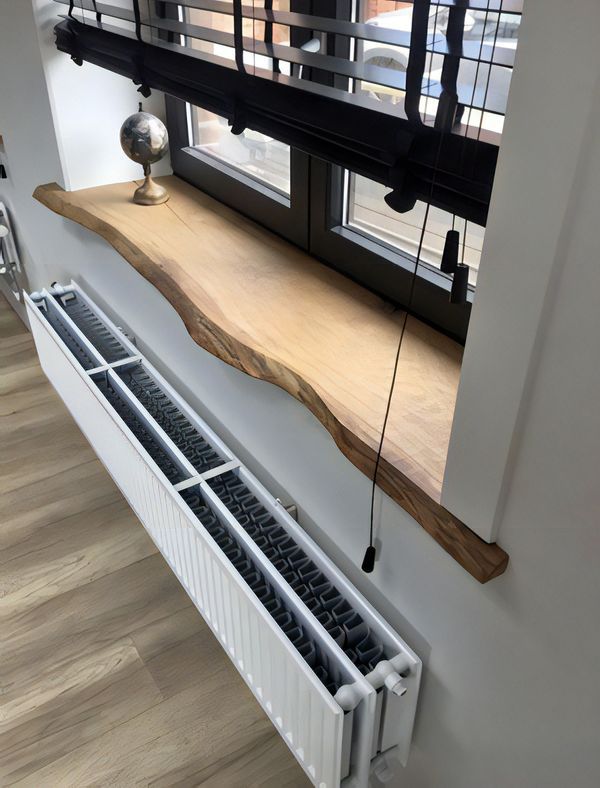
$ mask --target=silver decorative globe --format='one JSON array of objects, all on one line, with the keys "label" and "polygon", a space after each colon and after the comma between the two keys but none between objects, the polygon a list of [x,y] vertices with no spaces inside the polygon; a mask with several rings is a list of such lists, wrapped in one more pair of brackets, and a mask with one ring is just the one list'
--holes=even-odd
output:
[{"label": "silver decorative globe", "polygon": [[145,183],[137,189],[133,198],[136,203],[147,205],[155,205],[166,201],[169,196],[166,189],[152,180],[150,173],[150,165],[160,160],[166,153],[168,149],[168,133],[166,127],[159,118],[147,112],[142,111],[140,106],[140,111],[129,116],[123,123],[120,130],[120,143],[125,154],[133,161],[144,166]]},{"label": "silver decorative globe", "polygon": [[123,150],[128,157],[139,164],[154,163],[160,160],[168,150],[168,132],[161,120],[148,112],[140,111],[129,116],[123,123],[120,130],[120,142]]}]

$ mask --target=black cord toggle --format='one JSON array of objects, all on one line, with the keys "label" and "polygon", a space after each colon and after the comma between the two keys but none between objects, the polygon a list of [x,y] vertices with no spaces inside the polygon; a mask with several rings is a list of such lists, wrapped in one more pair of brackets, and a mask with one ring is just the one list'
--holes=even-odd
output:
[{"label": "black cord toggle", "polygon": [[459,247],[460,236],[458,230],[449,230],[447,233],[441,262],[440,266],[440,270],[445,273],[451,274],[455,272],[458,266]]},{"label": "black cord toggle", "polygon": [[372,573],[374,569],[374,565],[376,557],[376,550],[374,546],[370,544],[366,550],[361,567],[362,571],[366,573]]},{"label": "black cord toggle", "polygon": [[450,297],[450,303],[457,304],[466,304],[467,302],[469,266],[462,263],[459,263],[454,271]]}]

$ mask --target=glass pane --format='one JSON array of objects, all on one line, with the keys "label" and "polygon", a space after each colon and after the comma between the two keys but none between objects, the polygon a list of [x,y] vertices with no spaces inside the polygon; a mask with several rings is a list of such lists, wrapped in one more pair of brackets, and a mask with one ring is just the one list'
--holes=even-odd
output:
[{"label": "glass pane", "polygon": [[[290,196],[290,147],[261,133],[248,129],[239,135],[233,135],[226,119],[204,109],[190,106],[191,132],[191,142],[192,146],[216,158],[230,166],[286,195]],[[192,8],[185,8],[186,20],[193,25],[232,34],[233,30],[233,15]],[[186,43],[192,48],[219,58],[234,61],[235,53],[234,48],[190,37]],[[244,60],[248,70],[272,67],[272,59],[245,51]],[[265,23],[244,18],[244,36],[264,39]],[[272,25],[271,34],[274,43],[288,44],[289,30],[279,25]],[[289,10],[289,0],[276,0],[272,7],[278,10]]]},{"label": "glass pane", "polygon": [[[374,67],[383,71],[373,71],[373,81],[359,80],[354,87],[355,92],[366,95],[375,100],[403,107],[405,93],[403,83],[409,56],[409,44],[412,18],[412,3],[389,0],[366,0],[358,5],[357,20],[378,28],[395,30],[405,34],[406,46],[399,46],[364,40],[356,40],[353,59],[367,67]],[[381,84],[375,81],[378,73],[383,82],[387,81],[385,76],[388,71],[391,82],[397,85]]]},{"label": "glass pane", "polygon": [[[388,207],[383,198],[389,192],[389,188],[361,176],[352,174],[349,179],[347,224],[352,227],[402,250],[413,256],[417,254],[421,231],[425,215],[425,203],[418,202],[413,210],[403,214],[398,213]],[[453,219],[452,214],[431,206],[429,214],[420,260],[439,269],[447,230],[453,227]],[[483,239],[484,229],[472,223],[467,223],[466,242],[464,248],[464,262],[470,266],[470,284],[475,285],[477,277]],[[460,232],[461,242],[465,239],[465,220],[456,217],[454,227]],[[460,257],[463,257],[463,249],[461,244]]]},{"label": "glass pane", "polygon": [[[250,16],[244,16],[242,24],[243,35],[247,46],[243,53],[244,63],[247,71],[258,70],[262,69],[271,74],[273,70],[273,59],[263,54],[255,54],[252,50],[250,42],[254,39],[260,42],[270,41],[271,43],[288,47],[290,43],[290,28],[284,25],[273,23],[268,24],[263,21],[254,19]],[[185,20],[196,27],[233,35],[234,29],[233,14],[193,8],[185,8]],[[217,44],[194,37],[189,37],[185,44],[201,52],[232,61],[236,60],[234,47],[223,44]],[[290,5],[289,0],[272,0],[272,11],[290,11]],[[253,2],[251,8],[264,8],[264,0],[260,2]],[[289,64],[285,63],[288,68],[282,68],[283,73],[289,73]]]},{"label": "glass pane", "polygon": [[257,180],[274,188],[285,195],[290,195],[290,150],[289,146],[261,133],[248,129],[239,135],[233,135],[226,119],[201,108],[191,107],[192,135],[192,143],[194,147],[220,160]]},{"label": "glass pane", "polygon": [[[457,87],[460,103],[466,107],[462,122],[479,130],[501,133],[521,19],[520,15],[482,10],[468,10],[465,16],[463,36],[463,55],[460,59]],[[353,90],[377,101],[396,105],[402,113],[405,96],[405,76],[410,54],[409,46],[413,13],[413,3],[384,0],[362,0],[357,7],[357,20],[380,30],[393,30],[398,36],[398,44],[382,43],[375,41],[357,41],[352,58],[370,68],[369,79],[357,81]],[[432,2],[429,12],[427,50],[421,91],[420,112],[424,122],[432,123],[437,113],[439,96],[442,91],[441,81],[449,18],[449,6]]]}]

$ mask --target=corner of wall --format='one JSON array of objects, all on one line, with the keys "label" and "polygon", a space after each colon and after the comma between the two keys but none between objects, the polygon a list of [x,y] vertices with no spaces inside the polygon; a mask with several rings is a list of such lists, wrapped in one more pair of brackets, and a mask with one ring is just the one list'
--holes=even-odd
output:
[{"label": "corner of wall", "polygon": [[[44,74],[56,135],[56,142],[63,172],[63,187],[69,191],[105,184],[137,179],[141,177],[141,168],[124,155],[119,142],[119,130],[124,118],[136,111],[141,97],[131,80],[88,63],[76,67],[69,57],[55,48],[53,29],[57,21],[56,5],[50,0],[33,0],[38,39]],[[161,118],[165,119],[165,106],[163,93],[155,91],[144,101],[144,108]],[[153,172],[158,175],[170,173],[170,162],[168,157],[153,167]]]}]

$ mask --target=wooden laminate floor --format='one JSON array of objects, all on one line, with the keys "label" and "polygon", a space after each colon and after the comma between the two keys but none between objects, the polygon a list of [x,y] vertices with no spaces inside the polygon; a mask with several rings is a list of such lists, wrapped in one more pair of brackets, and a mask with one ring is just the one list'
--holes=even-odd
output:
[{"label": "wooden laminate floor", "polygon": [[0,786],[62,787],[67,786],[306,786],[305,776],[160,555],[42,373],[30,334],[0,295]]}]

